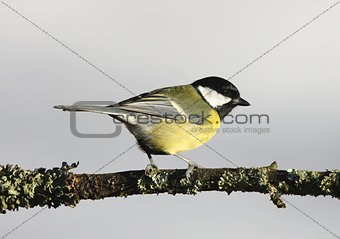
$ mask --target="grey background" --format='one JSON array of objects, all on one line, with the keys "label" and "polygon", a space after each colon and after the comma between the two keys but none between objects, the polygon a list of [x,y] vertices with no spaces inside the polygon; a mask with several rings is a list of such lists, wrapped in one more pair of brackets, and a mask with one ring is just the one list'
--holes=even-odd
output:
[{"label": "grey background", "polygon": [[[227,78],[331,5],[334,1],[151,1],[18,1],[7,1],[13,7],[111,76],[136,94],[162,87],[190,83],[205,76],[216,75]],[[69,130],[69,114],[51,108],[57,104],[69,104],[82,100],[108,100],[119,101],[133,96],[0,3],[0,80],[1,122],[0,126],[1,164],[17,164],[27,169],[60,166],[63,161],[81,163],[75,173],[92,173],[135,143],[133,136],[124,128],[120,137],[108,139],[83,139],[74,137]],[[282,169],[290,168],[319,170],[339,168],[339,110],[340,6],[337,6],[247,69],[232,79],[245,99],[252,103],[251,107],[238,108],[234,113],[264,113],[270,115],[270,134],[217,134],[207,144],[238,165],[247,167],[268,165],[275,160]],[[8,236],[8,238],[68,238],[72,236],[87,238],[99,237],[124,238],[185,238],[222,238],[270,238],[332,238],[329,233],[294,208],[278,209],[269,201],[269,196],[255,193],[231,193],[208,192],[192,196],[149,195],[81,202],[76,208],[61,207],[44,211]],[[336,234],[340,234],[339,219],[340,201],[332,198],[285,196],[287,200]],[[101,171],[102,173],[145,168],[148,158],[135,146]],[[78,127],[82,132],[107,133],[114,130],[111,118],[102,115],[80,114]],[[206,147],[202,147],[182,154],[206,167],[233,167],[230,163]],[[1,234],[5,234],[42,208],[23,209],[0,216]],[[155,160],[161,168],[185,168],[186,164],[172,156],[156,156]]]}]

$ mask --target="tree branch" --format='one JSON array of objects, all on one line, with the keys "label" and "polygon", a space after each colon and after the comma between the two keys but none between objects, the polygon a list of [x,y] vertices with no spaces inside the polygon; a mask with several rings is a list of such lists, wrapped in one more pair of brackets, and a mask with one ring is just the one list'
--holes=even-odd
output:
[{"label": "tree branch", "polygon": [[131,195],[168,193],[173,194],[196,194],[202,191],[223,191],[229,193],[238,191],[245,192],[256,192],[269,194],[272,201],[279,208],[286,207],[280,196],[284,194],[293,195],[329,196],[340,198],[340,170],[328,170],[323,172],[291,169],[278,171],[276,161],[268,167],[252,168],[211,168],[195,169],[188,181],[185,175],[186,170],[153,170],[145,174],[145,170],[132,171],[104,174],[74,174],[68,170],[78,166],[78,164],[69,165],[64,162],[61,168],[55,168],[47,170],[43,168],[36,169],[32,171],[23,169],[17,166],[0,166],[0,210],[2,214],[9,210],[16,210],[20,207],[31,208],[37,206],[46,206],[56,208],[61,205],[73,207],[81,200],[90,199],[95,200],[110,197],[126,197]]}]

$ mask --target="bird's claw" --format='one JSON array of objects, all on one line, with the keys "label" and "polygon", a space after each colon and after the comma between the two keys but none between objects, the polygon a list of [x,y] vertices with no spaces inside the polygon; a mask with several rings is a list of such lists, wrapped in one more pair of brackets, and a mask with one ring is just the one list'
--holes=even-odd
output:
[{"label": "bird's claw", "polygon": [[196,167],[197,168],[203,168],[203,167],[195,163],[191,163],[193,164],[189,164],[188,169],[186,171],[186,177],[189,182],[190,180],[190,176]]},{"label": "bird's claw", "polygon": [[151,170],[158,169],[158,167],[155,163],[151,163],[147,165],[145,169],[145,175],[147,175],[151,173],[153,171]]}]

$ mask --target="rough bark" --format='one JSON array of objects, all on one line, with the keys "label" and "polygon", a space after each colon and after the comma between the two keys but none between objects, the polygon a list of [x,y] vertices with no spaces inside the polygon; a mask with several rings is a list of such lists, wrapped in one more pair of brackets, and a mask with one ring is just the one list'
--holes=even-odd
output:
[{"label": "rough bark", "polygon": [[120,172],[105,174],[74,174],[68,170],[78,166],[74,163],[70,166],[64,162],[61,168],[46,169],[40,168],[32,171],[22,169],[17,166],[0,166],[0,210],[3,214],[8,210],[16,210],[20,207],[29,208],[39,206],[57,207],[63,205],[74,207],[81,200],[90,199],[95,200],[110,197],[126,197],[131,195],[168,193],[173,194],[196,194],[202,191],[221,191],[229,193],[238,191],[245,192],[256,192],[269,194],[272,202],[279,208],[284,208],[285,204],[280,197],[281,195],[320,196],[329,196],[340,198],[340,170],[327,170],[323,172],[291,169],[278,171],[276,162],[267,167],[253,168],[211,168],[195,169],[188,180],[185,175],[186,170],[182,169],[170,170],[152,170],[146,174],[144,170]]}]

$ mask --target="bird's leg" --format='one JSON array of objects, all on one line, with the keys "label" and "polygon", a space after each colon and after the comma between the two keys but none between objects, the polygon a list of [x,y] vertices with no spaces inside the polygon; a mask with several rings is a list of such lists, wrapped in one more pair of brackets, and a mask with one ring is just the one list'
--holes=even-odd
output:
[{"label": "bird's leg", "polygon": [[154,169],[158,169],[158,167],[152,158],[151,154],[147,153],[147,155],[149,159],[150,163],[146,166],[145,173],[146,174],[147,174],[153,170]]},{"label": "bird's leg", "polygon": [[204,168],[193,161],[184,157],[184,156],[177,154],[175,154],[173,155],[183,160],[188,163],[188,168],[186,172],[186,176],[189,181],[190,175],[194,169],[195,168]]}]

